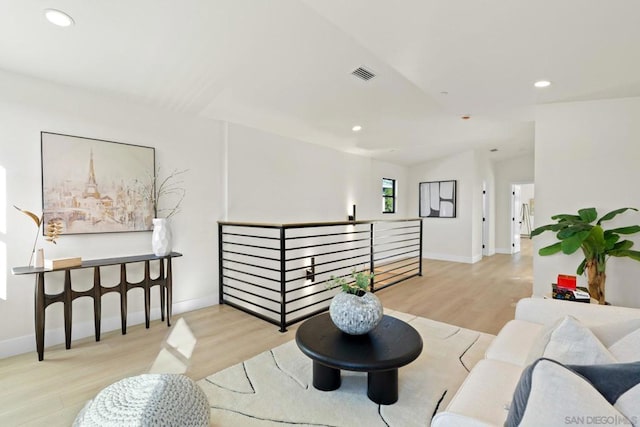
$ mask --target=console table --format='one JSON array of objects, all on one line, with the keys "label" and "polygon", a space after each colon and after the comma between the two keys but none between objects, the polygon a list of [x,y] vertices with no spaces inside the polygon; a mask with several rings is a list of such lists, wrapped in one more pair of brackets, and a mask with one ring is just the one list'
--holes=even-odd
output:
[{"label": "console table", "polygon": [[[118,292],[120,296],[122,335],[126,334],[127,310],[127,292],[134,288],[143,288],[145,305],[145,326],[149,329],[150,321],[150,288],[159,285],[160,291],[161,319],[165,321],[165,296],[166,298],[166,314],[167,326],[171,325],[170,321],[172,310],[172,274],[171,259],[177,257],[182,257],[181,253],[173,252],[165,256],[157,256],[152,254],[122,257],[89,260],[83,261],[81,265],[72,267],[56,269],[50,269],[30,267],[14,267],[11,272],[15,275],[36,274],[35,293],[35,331],[38,360],[43,361],[44,347],[45,312],[46,307],[57,302],[62,302],[64,306],[65,340],[66,350],[71,348],[72,301],[84,296],[93,298],[94,310],[95,340],[100,342],[101,296],[110,292]],[[85,291],[74,291],[71,286],[71,270],[93,268],[93,287]],[[57,271],[64,271],[64,290],[57,294],[45,294],[45,274]],[[102,286],[100,267],[120,265],[120,280],[119,284],[109,287]],[[126,264],[144,262],[144,278],[141,282],[133,283],[127,281]],[[154,260],[159,260],[159,276],[154,279],[150,277],[150,262]]]}]

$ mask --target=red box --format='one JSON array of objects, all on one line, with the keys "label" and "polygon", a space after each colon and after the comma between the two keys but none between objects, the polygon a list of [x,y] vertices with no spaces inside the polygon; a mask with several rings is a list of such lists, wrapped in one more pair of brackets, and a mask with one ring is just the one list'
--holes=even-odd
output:
[{"label": "red box", "polygon": [[574,290],[576,289],[576,276],[567,275],[559,274],[557,278],[557,286],[562,288]]}]

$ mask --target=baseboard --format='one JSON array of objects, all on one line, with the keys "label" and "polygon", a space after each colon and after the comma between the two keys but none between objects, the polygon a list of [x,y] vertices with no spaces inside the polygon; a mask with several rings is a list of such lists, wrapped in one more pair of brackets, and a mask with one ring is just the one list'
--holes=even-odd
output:
[{"label": "baseboard", "polygon": [[217,294],[211,295],[201,298],[183,301],[178,302],[174,302],[173,307],[173,315],[178,314],[216,305],[218,304],[218,296]]},{"label": "baseboard", "polygon": [[423,258],[428,259],[446,261],[464,263],[472,264],[479,261],[483,256],[479,255],[472,257],[459,256],[447,254],[429,253],[423,253]]},{"label": "baseboard", "polygon": [[[2,341],[0,341],[0,359],[20,354],[36,351],[35,338],[35,333]],[[201,298],[177,302],[173,304],[172,311],[172,318],[174,324],[176,319],[176,315],[182,313],[216,305],[218,301],[217,295],[212,295]],[[95,333],[93,320],[81,322],[74,322],[72,325],[72,339],[76,340],[91,336]],[[45,329],[45,348],[65,342],[64,327],[55,329]],[[120,330],[121,326],[121,319],[117,316],[101,319],[101,334],[116,330]],[[144,311],[127,313],[127,327],[145,323],[145,318]],[[150,314],[151,320],[156,320],[161,318],[159,306],[151,309]]]},{"label": "baseboard", "polygon": [[510,248],[496,248],[495,251],[496,253],[501,254],[508,254],[510,255],[512,253]]}]

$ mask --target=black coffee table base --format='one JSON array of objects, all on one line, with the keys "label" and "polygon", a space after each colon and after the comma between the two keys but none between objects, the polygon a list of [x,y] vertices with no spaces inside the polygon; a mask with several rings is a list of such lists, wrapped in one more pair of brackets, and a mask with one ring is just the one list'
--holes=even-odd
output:
[{"label": "black coffee table base", "polygon": [[[367,395],[370,400],[378,404],[389,405],[397,402],[398,398],[398,368],[384,371],[373,371],[367,373]],[[341,373],[340,369],[336,369],[322,364],[313,360],[313,387],[322,391],[332,391],[338,389],[341,384]]]},{"label": "black coffee table base", "polygon": [[355,336],[344,333],[335,326],[328,312],[313,317],[302,323],[296,333],[296,342],[301,351],[313,361],[313,385],[317,390],[332,391],[341,387],[341,370],[367,373],[367,395],[372,402],[384,405],[391,405],[398,401],[399,396],[398,385],[398,369],[414,361],[421,354],[423,343],[420,334],[410,325],[386,314],[376,328],[367,334]]}]

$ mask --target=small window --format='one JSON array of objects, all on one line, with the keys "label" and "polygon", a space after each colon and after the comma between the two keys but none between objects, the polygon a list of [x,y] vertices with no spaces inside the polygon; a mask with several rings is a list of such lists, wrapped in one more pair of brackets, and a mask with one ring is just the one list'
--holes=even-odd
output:
[{"label": "small window", "polygon": [[395,213],[396,203],[396,180],[394,179],[382,178],[382,213]]}]

